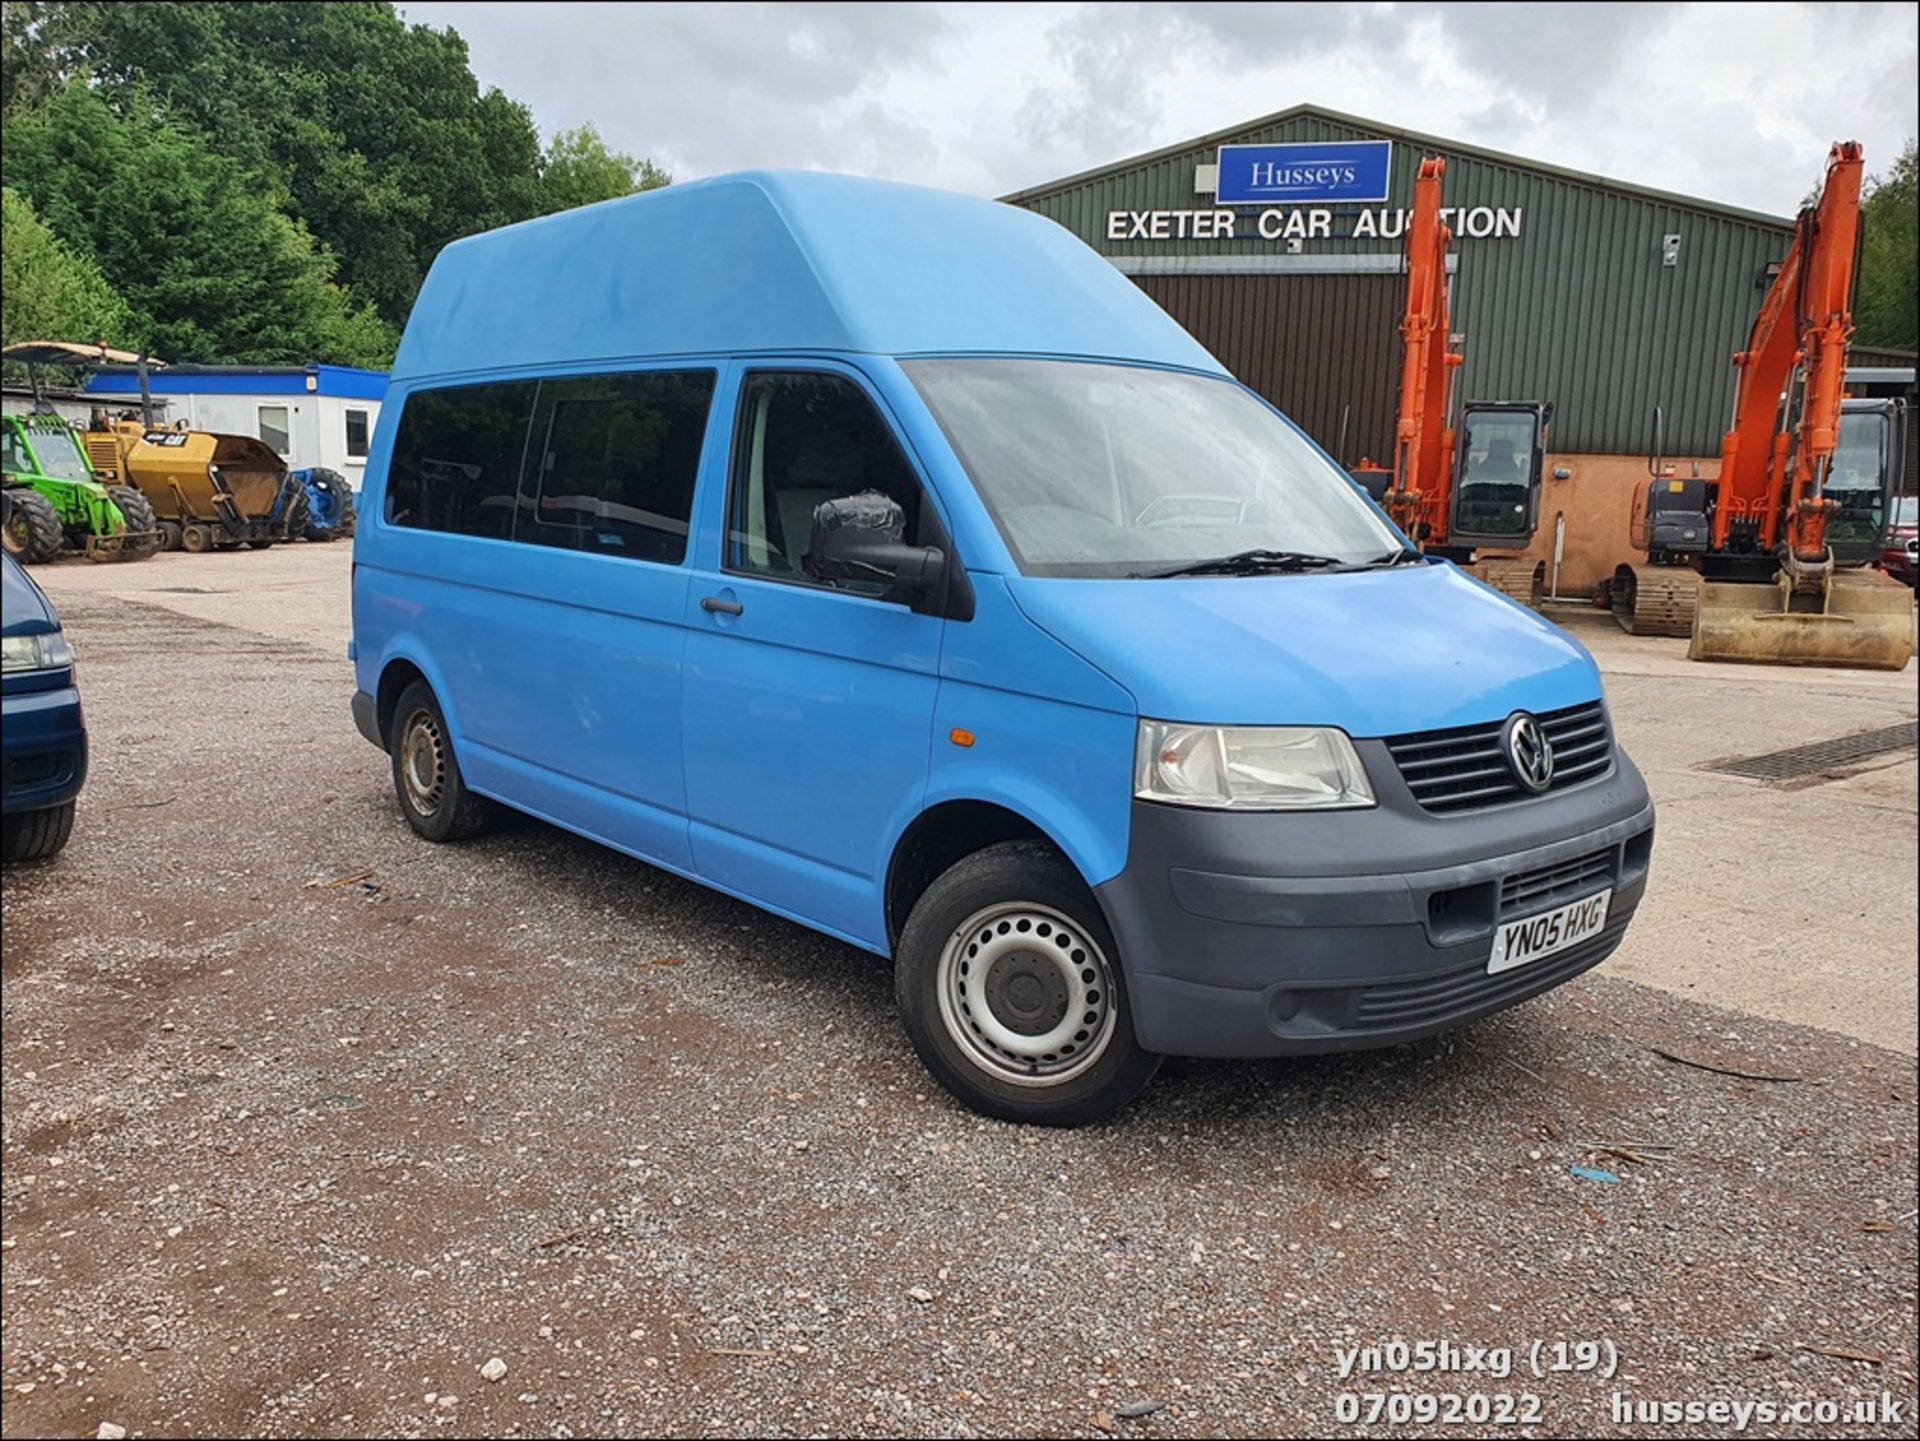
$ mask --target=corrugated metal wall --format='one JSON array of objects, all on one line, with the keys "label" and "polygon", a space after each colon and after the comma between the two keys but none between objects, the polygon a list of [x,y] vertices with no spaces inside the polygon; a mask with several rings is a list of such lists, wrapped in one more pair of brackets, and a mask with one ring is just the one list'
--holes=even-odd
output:
[{"label": "corrugated metal wall", "polygon": [[[1734,388],[1731,354],[1743,344],[1766,285],[1766,267],[1786,255],[1791,227],[1598,185],[1582,178],[1461,153],[1386,129],[1364,129],[1308,112],[1230,137],[1248,143],[1379,138],[1394,139],[1391,204],[1410,206],[1413,176],[1422,153],[1447,155],[1446,204],[1523,208],[1522,234],[1516,239],[1456,239],[1455,330],[1465,334],[1466,361],[1455,393],[1462,399],[1550,400],[1556,405],[1553,447],[1567,452],[1640,453],[1647,447],[1653,405],[1665,406],[1668,454],[1715,454],[1728,420]],[[1217,138],[1118,173],[1097,175],[1063,189],[1031,191],[1011,199],[1052,217],[1106,255],[1277,255],[1285,246],[1249,235],[1218,241],[1107,241],[1109,211],[1207,207],[1212,197],[1194,194],[1194,167],[1213,161]],[[1347,275],[1319,318],[1324,328],[1265,361],[1286,371],[1327,366],[1329,355],[1351,347],[1372,353],[1381,342],[1372,276]],[[1399,253],[1398,240],[1336,238],[1306,241],[1305,255]],[[1200,306],[1199,287],[1228,284],[1228,276],[1198,278],[1177,304]],[[1682,236],[1678,266],[1662,266],[1662,237]],[[1398,345],[1390,321],[1384,341]],[[1326,444],[1334,438],[1308,426]]]},{"label": "corrugated metal wall", "polygon": [[[1136,283],[1175,318],[1243,382],[1272,401],[1331,452],[1336,452],[1344,411],[1348,412],[1344,461],[1354,463],[1364,456],[1383,462],[1390,460],[1400,348],[1397,327],[1405,286],[1400,276],[1383,275],[1307,275],[1135,276]],[[1344,343],[1328,344],[1329,335],[1344,335]]]}]

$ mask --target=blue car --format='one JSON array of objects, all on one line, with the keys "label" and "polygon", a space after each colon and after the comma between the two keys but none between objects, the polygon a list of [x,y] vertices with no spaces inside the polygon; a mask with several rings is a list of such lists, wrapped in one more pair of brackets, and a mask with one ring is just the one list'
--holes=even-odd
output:
[{"label": "blue car", "polygon": [[1445,562],[1424,558],[1332,461],[1099,256],[1052,222],[1023,210],[920,188],[819,174],[741,174],[597,205],[454,242],[437,258],[409,319],[367,466],[352,582],[357,726],[388,755],[400,813],[428,841],[475,835],[504,804],[891,959],[904,1027],[928,1070],[970,1107],[1016,1121],[1076,1125],[1125,1106],[1167,1055],[1259,1057],[1392,1045],[1513,1005],[1595,966],[1618,947],[1648,883],[1654,816],[1645,784],[1615,739],[1594,661],[1572,637]]},{"label": "blue car", "polygon": [[74,656],[54,609],[40,588],[10,554],[0,554],[0,766],[0,854],[7,862],[45,860],[63,849],[71,834],[77,797],[84,783],[87,766],[86,734],[74,672]]}]

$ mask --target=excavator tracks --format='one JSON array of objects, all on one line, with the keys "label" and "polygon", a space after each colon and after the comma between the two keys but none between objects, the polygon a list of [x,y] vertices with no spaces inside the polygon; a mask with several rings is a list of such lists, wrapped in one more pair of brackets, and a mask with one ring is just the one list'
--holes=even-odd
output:
[{"label": "excavator tracks", "polygon": [[1696,571],[1680,566],[1622,565],[1617,568],[1611,590],[1611,612],[1622,628],[1631,634],[1691,638],[1701,581]]},{"label": "excavator tracks", "polygon": [[1528,606],[1538,609],[1543,601],[1545,586],[1545,561],[1522,557],[1477,559],[1472,566],[1472,572],[1487,585]]}]

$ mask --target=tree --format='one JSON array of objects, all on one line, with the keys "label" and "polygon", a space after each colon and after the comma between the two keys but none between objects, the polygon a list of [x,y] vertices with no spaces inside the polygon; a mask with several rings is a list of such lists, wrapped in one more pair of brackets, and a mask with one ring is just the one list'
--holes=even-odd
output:
[{"label": "tree", "polygon": [[[0,0],[5,8],[3,103],[7,176],[37,166],[30,192],[44,219],[79,254],[98,244],[102,269],[140,312],[172,326],[192,346],[260,350],[240,330],[222,330],[177,272],[157,269],[157,236],[201,225],[180,213],[162,217],[158,197],[148,196],[149,233],[129,237],[100,213],[111,208],[72,190],[59,214],[48,205],[47,119],[107,124],[69,99],[70,86],[82,81],[111,117],[137,128],[164,124],[171,138],[145,158],[159,163],[182,145],[223,164],[216,174],[182,176],[174,210],[227,196],[237,175],[268,210],[294,223],[265,249],[302,275],[325,270],[351,300],[322,305],[334,319],[293,322],[293,329],[354,353],[372,353],[403,322],[434,255],[453,239],[537,215],[666,183],[668,176],[650,163],[611,151],[590,127],[557,135],[544,152],[529,111],[496,89],[482,89],[472,72],[466,45],[457,32],[404,22],[391,4],[363,0],[200,3],[195,0]],[[96,182],[104,178],[88,133],[58,141]],[[193,301],[193,317],[164,308]],[[142,269],[121,274],[137,251]],[[206,289],[231,288],[210,274]]]},{"label": "tree", "polygon": [[1920,322],[1915,315],[1920,299],[1920,195],[1916,195],[1916,145],[1911,138],[1886,175],[1873,177],[1864,206],[1864,238],[1855,298],[1856,344],[1914,351],[1920,338]]},{"label": "tree", "polygon": [[540,207],[547,214],[670,185],[671,177],[650,161],[610,150],[592,124],[556,133],[550,142],[542,159],[540,182]]},{"label": "tree", "polygon": [[0,345],[23,340],[69,340],[83,343],[102,342],[118,347],[135,347],[138,341],[131,310],[106,282],[91,259],[68,250],[34,211],[30,202],[10,188],[0,189]]},{"label": "tree", "polygon": [[129,94],[124,116],[82,79],[74,79],[43,109],[15,117],[5,128],[5,180],[29,198],[54,234],[75,254],[90,254],[134,311],[136,324],[155,353],[174,361],[300,363],[320,360],[378,366],[390,363],[394,334],[368,308],[354,305],[332,279],[334,259],[275,204],[273,189],[232,158],[212,152],[198,135],[172,122],[146,93]]},{"label": "tree", "polygon": [[482,91],[469,66],[467,47],[457,32],[404,23],[389,3],[193,3],[189,0],[153,0],[140,4],[51,5],[41,24],[60,38],[53,61],[63,75],[86,71],[115,109],[130,114],[143,96],[218,152],[282,185],[284,209],[339,258],[340,281],[395,325],[403,321],[434,254],[454,238],[541,214],[539,138],[529,113],[496,89]]}]

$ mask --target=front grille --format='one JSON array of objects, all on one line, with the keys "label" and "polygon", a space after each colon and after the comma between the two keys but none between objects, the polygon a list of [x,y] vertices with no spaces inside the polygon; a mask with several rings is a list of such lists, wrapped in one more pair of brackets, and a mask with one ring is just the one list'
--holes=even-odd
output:
[{"label": "front grille", "polygon": [[[1510,768],[1501,742],[1504,721],[1386,738],[1385,742],[1412,794],[1425,810],[1445,814],[1480,809],[1528,797]],[[1558,791],[1603,776],[1613,764],[1613,742],[1604,705],[1594,702],[1537,716],[1554,750],[1555,768],[1549,791]]]},{"label": "front grille", "polygon": [[1462,969],[1416,981],[1372,987],[1361,992],[1354,1023],[1356,1030],[1397,1030],[1418,1026],[1441,1026],[1517,1002],[1561,983],[1603,961],[1618,946],[1626,927],[1626,919],[1611,920],[1598,935],[1566,951],[1534,963],[1489,975],[1483,961]]},{"label": "front grille", "polygon": [[1505,877],[1501,887],[1499,912],[1502,919],[1536,912],[1600,889],[1597,883],[1612,879],[1614,850],[1608,849],[1542,868]]}]

